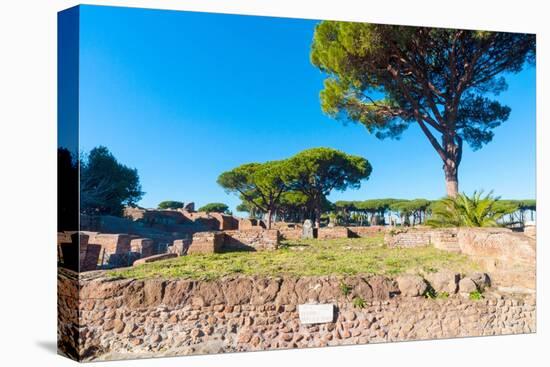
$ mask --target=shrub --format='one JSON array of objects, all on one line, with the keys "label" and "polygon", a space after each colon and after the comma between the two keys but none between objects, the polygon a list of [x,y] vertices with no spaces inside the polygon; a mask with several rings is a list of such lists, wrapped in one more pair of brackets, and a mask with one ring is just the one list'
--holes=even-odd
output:
[{"label": "shrub", "polygon": [[363,309],[366,305],[365,300],[360,297],[357,297],[353,299],[353,306],[357,308]]},{"label": "shrub", "polygon": [[470,293],[469,295],[469,299],[472,300],[480,300],[484,298],[483,294],[479,291],[477,290],[475,291]]},{"label": "shrub", "polygon": [[427,221],[427,224],[433,227],[493,227],[498,225],[497,221],[505,215],[514,211],[514,207],[500,205],[499,201],[499,197],[493,197],[491,192],[484,196],[482,191],[474,191],[473,195],[469,196],[464,193],[460,194],[455,198],[448,197],[441,200],[433,207],[433,215],[431,219]]},{"label": "shrub", "polygon": [[342,281],[340,284],[340,289],[343,295],[345,296],[349,295],[352,289],[352,287],[351,286],[346,284]]},{"label": "shrub", "polygon": [[434,288],[430,285],[429,285],[426,290],[424,294],[425,297],[429,299],[435,299],[437,296],[437,294]]}]

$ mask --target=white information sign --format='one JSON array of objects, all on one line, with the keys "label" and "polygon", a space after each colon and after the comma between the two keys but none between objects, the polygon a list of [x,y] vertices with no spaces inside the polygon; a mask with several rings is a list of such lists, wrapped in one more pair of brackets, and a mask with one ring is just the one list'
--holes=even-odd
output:
[{"label": "white information sign", "polygon": [[334,308],[333,304],[304,304],[298,306],[299,316],[301,324],[309,324],[326,323],[333,322],[334,316]]}]

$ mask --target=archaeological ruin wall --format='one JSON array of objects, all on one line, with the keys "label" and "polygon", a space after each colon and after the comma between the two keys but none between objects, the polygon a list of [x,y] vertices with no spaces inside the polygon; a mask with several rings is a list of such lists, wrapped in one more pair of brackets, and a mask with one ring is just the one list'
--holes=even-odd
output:
[{"label": "archaeological ruin wall", "polygon": [[386,232],[385,242],[389,247],[404,248],[420,247],[433,245],[434,247],[442,250],[463,253],[479,264],[483,270],[491,273],[496,284],[506,287],[522,287],[532,289],[536,289],[536,238],[530,233],[515,232],[505,228],[472,228],[446,228],[442,229],[420,228],[414,228],[400,229]]},{"label": "archaeological ruin wall", "polygon": [[[535,300],[533,295],[515,295],[486,291],[484,299],[472,300],[460,295],[460,289],[454,284],[459,293],[446,299],[430,299],[421,295],[423,279],[389,279],[381,276],[340,278],[334,277],[275,278],[237,277],[211,281],[149,279],[145,280],[117,279],[81,275],[80,287],[76,286],[78,279],[74,274],[60,274],[58,279],[59,299],[59,324],[60,346],[63,351],[86,361],[95,360],[161,356],[311,347],[472,336],[513,334],[535,332]],[[310,324],[301,321],[299,311],[302,304],[330,304],[333,318],[326,322]],[[341,292],[343,282],[350,287],[349,293]]]}]

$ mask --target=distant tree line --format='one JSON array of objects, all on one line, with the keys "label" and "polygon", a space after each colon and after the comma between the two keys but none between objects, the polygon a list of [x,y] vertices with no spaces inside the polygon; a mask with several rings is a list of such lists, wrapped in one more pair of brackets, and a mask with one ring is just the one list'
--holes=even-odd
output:
[{"label": "distant tree line", "polygon": [[426,224],[437,226],[489,226],[489,222],[494,225],[501,224],[517,224],[525,222],[527,219],[534,220],[534,213],[536,209],[536,201],[531,199],[525,200],[502,200],[497,197],[493,197],[491,192],[483,197],[483,192],[475,192],[470,196],[461,193],[455,198],[448,197],[436,200],[420,199],[409,200],[388,198],[384,199],[374,199],[362,201],[338,201],[334,203],[334,210],[337,220],[345,224],[366,225],[396,224],[387,222],[397,219],[396,223],[406,226]]},{"label": "distant tree line", "polygon": [[[378,225],[396,225],[405,226],[426,225],[438,227],[463,226],[487,226],[516,225],[521,224],[528,220],[534,220],[534,214],[536,210],[536,201],[531,199],[525,200],[502,200],[491,193],[485,195],[481,192],[475,192],[471,195],[460,194],[455,198],[446,197],[438,200],[416,199],[411,200],[390,198],[359,201],[341,201],[331,202],[325,199],[321,220],[339,225],[365,226]],[[277,220],[289,222],[302,222],[311,215],[312,210],[303,196],[290,191],[281,202],[274,216]],[[248,212],[251,217],[261,218],[266,214],[243,201],[236,209],[242,212]]]}]

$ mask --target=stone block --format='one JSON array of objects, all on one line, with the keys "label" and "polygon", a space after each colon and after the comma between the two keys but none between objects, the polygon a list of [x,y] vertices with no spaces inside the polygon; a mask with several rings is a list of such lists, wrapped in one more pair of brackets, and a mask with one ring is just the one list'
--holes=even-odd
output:
[{"label": "stone block", "polygon": [[212,231],[210,232],[198,232],[193,234],[193,238],[191,243],[187,251],[187,254],[207,254],[216,253],[220,252],[223,246],[224,240],[224,232],[219,232]]},{"label": "stone block", "polygon": [[153,255],[154,253],[154,242],[152,239],[148,238],[139,238],[135,239],[131,239],[130,244],[131,252],[138,253],[143,257],[148,257]]},{"label": "stone block", "polygon": [[448,272],[440,272],[427,275],[426,279],[430,284],[436,292],[438,294],[445,292],[451,295],[457,292],[458,287],[458,283],[460,279],[460,274],[452,272]]},{"label": "stone block", "polygon": [[425,281],[422,277],[415,275],[404,275],[400,276],[396,279],[400,291],[402,296],[411,297],[418,297],[424,295],[428,287],[427,283]]}]

